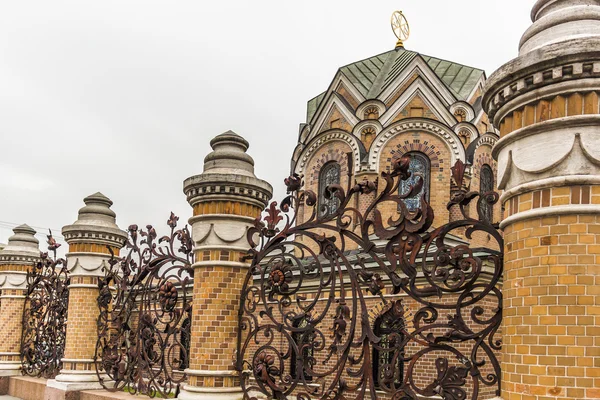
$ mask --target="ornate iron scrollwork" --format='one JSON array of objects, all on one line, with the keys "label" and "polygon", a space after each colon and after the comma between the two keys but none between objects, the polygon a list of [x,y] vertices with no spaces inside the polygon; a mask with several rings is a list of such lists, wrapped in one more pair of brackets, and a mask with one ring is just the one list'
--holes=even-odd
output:
[{"label": "ornate iron scrollwork", "polygon": [[[399,187],[410,178],[410,159],[404,157],[393,164],[392,173],[382,173],[384,184],[374,200],[358,211],[356,197],[377,191],[376,182],[362,182],[344,190],[339,184],[327,187],[327,195],[338,200],[339,206],[333,214],[320,217],[317,194],[302,188],[301,178],[295,175],[285,180],[290,194],[280,204],[272,203],[263,219],[258,219],[248,233],[252,262],[242,292],[237,367],[246,399],[266,398],[307,400],[312,399],[385,399],[402,400],[437,396],[449,400],[477,399],[483,389],[500,394],[500,365],[495,354],[501,347],[501,340],[496,337],[502,318],[501,280],[503,239],[497,228],[482,214],[499,200],[499,194],[471,192],[463,189],[465,166],[459,161],[453,169],[453,177],[460,191],[448,202],[448,209],[458,206],[464,218],[434,228],[434,211],[422,195],[418,210],[411,211],[404,201],[421,192],[423,181],[421,177],[403,193],[399,194]],[[370,314],[375,301],[383,303],[382,308],[405,320],[383,338],[376,335]],[[379,381],[376,387],[372,368],[374,349],[379,356]],[[480,250],[470,243],[483,236],[491,244]],[[304,222],[298,222],[298,210],[303,208]],[[478,217],[469,217],[469,210],[477,210]],[[398,213],[388,218],[382,210]],[[291,369],[292,359],[298,364]],[[313,339],[298,341],[298,337]]]},{"label": "ornate iron scrollwork", "polygon": [[22,318],[21,361],[23,375],[52,379],[61,371],[65,345],[67,316],[69,293],[69,276],[67,266],[64,259],[56,257],[56,251],[60,245],[53,239],[51,231],[47,237],[48,248],[52,256],[47,253],[41,253],[41,259],[27,274],[27,288],[25,304]]},{"label": "ornate iron scrollwork", "polygon": [[95,357],[97,374],[103,387],[111,391],[127,391],[133,394],[143,394],[152,397],[177,397],[180,385],[185,379],[184,369],[189,365],[189,323],[191,319],[193,279],[192,258],[192,240],[187,226],[177,230],[178,217],[172,213],[167,223],[171,230],[170,235],[158,238],[155,228],[149,225],[143,231],[133,224],[129,228],[129,237],[126,244],[127,256],[120,258],[113,256],[105,270],[106,276],[100,280],[98,302],[100,313],[98,320],[98,338]]}]

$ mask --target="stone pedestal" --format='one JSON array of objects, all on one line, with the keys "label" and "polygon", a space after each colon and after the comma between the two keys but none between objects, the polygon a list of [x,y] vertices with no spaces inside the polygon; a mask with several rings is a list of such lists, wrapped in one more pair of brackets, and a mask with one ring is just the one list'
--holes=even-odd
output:
[{"label": "stone pedestal", "polygon": [[14,235],[9,238],[7,246],[0,253],[0,394],[6,394],[8,390],[8,377],[21,374],[20,352],[22,332],[22,319],[27,287],[26,280],[27,272],[40,258],[39,242],[34,236],[36,231],[26,225],[22,225],[13,229]]},{"label": "stone pedestal", "polygon": [[499,188],[505,191],[501,199],[505,211],[502,225],[505,236],[503,355],[502,360],[502,397],[506,400],[596,399],[600,397],[600,158],[600,6],[596,0],[539,0],[532,11],[533,26],[522,37],[519,57],[500,68],[487,82],[483,105],[502,136],[494,148],[494,156],[498,161]]},{"label": "stone pedestal", "polygon": [[254,176],[254,161],[246,152],[249,143],[238,135],[230,131],[212,139],[211,144],[214,151],[205,158],[204,173],[187,179],[184,183],[184,191],[193,210],[193,216],[190,220],[195,247],[194,282],[194,293],[192,313],[190,367],[186,372],[189,378],[178,398],[184,400],[231,400],[243,398],[235,363],[238,335],[238,315],[241,290],[247,274],[248,265],[241,260],[249,248],[246,236],[247,229],[261,213],[272,194],[272,186]]},{"label": "stone pedestal", "polygon": [[69,252],[66,257],[70,273],[68,320],[65,351],[62,370],[56,378],[48,381],[46,395],[47,399],[78,398],[68,393],[83,390],[101,388],[97,377],[94,359],[97,337],[97,320],[99,313],[97,302],[99,277],[104,276],[103,268],[111,257],[109,247],[117,256],[128,235],[116,225],[116,215],[110,208],[113,202],[99,192],[84,199],[85,205],[79,212],[79,219],[72,224],[63,228],[62,233],[69,246]]}]

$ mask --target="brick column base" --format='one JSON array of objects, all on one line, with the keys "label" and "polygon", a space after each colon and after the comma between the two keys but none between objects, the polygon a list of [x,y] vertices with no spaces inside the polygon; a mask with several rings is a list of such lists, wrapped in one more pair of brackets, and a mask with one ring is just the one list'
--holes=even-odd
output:
[{"label": "brick column base", "polygon": [[502,372],[503,370],[502,393],[504,400],[542,399],[596,399],[600,397],[600,215],[562,215],[532,219],[508,225],[505,229],[506,249],[504,279],[504,315]]}]

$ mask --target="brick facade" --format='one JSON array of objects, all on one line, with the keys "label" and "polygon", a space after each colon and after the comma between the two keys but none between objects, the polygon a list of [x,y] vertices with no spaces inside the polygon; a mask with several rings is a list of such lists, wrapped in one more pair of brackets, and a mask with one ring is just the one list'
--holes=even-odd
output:
[{"label": "brick facade", "polygon": [[548,399],[568,398],[573,399],[600,399],[600,291],[600,217],[593,215],[573,215],[539,217],[505,227],[506,250],[504,284],[504,327],[503,400]]}]

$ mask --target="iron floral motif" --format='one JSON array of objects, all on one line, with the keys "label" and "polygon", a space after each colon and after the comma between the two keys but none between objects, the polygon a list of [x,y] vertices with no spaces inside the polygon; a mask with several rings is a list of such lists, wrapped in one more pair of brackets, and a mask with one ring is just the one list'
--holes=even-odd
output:
[{"label": "iron floral motif", "polygon": [[98,335],[95,358],[97,374],[103,387],[110,391],[127,391],[133,394],[142,394],[152,397],[177,397],[181,385],[186,377],[183,371],[189,364],[189,323],[191,319],[193,279],[192,256],[193,243],[187,226],[177,230],[178,217],[171,213],[167,223],[171,230],[170,235],[158,238],[156,231],[150,224],[144,230],[133,224],[129,228],[129,237],[126,245],[127,255],[121,258],[113,254],[105,271],[105,276],[99,280],[99,295],[97,301],[100,313],[97,323]]},{"label": "iron floral motif", "polygon": [[26,298],[22,316],[21,357],[22,373],[29,376],[53,379],[62,368],[62,360],[65,350],[66,330],[70,280],[66,260],[56,257],[56,251],[60,246],[53,237],[51,230],[47,236],[48,250],[53,254],[41,253],[39,262],[28,271],[26,280],[27,284]]},{"label": "iron floral motif", "polygon": [[[423,178],[417,177],[412,185],[402,184],[411,178],[409,158],[403,157],[392,162],[392,171],[381,175],[382,182],[358,182],[345,188],[332,184],[325,190],[329,201],[335,198],[339,206],[332,214],[321,215],[316,193],[303,189],[301,177],[293,176],[285,180],[289,195],[278,205],[274,202],[268,207],[264,218],[258,218],[248,232],[251,264],[242,292],[239,326],[239,342],[236,366],[246,400],[256,400],[259,393],[268,398],[307,400],[377,399],[381,391],[394,400],[416,399],[422,396],[439,396],[447,400],[477,399],[483,387],[500,395],[500,364],[495,356],[502,343],[496,336],[502,317],[502,296],[499,286],[502,273],[503,239],[498,230],[482,213],[498,201],[498,193],[470,192],[465,184],[466,167],[459,161],[451,171],[459,190],[448,203],[448,208],[458,207],[463,219],[435,225],[434,211],[422,195],[419,209],[408,208],[404,201],[422,192]],[[376,335],[370,320],[368,296],[379,298],[402,322],[394,325],[400,331],[387,334],[384,348],[382,338]],[[379,365],[383,378],[377,387],[373,375],[373,351],[385,352],[384,365]],[[480,249],[470,243],[479,233],[490,239],[490,248]],[[359,210],[360,195],[376,197]],[[423,384],[423,367],[430,371],[432,382]],[[383,209],[398,210],[396,215],[384,217]],[[311,343],[297,343],[296,337],[311,337]],[[295,374],[290,373],[292,360],[296,360]],[[309,356],[304,355],[305,346],[312,347]],[[406,193],[399,193],[400,187],[407,187]],[[469,216],[469,210],[477,212],[476,216]],[[469,206],[477,198],[477,206]],[[307,322],[299,326],[299,319]]]}]

